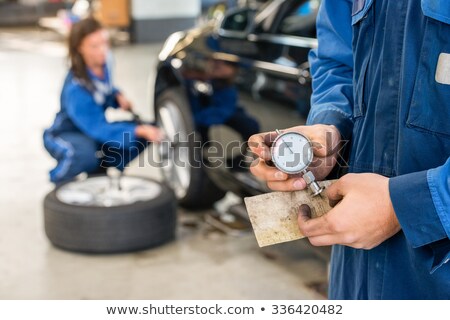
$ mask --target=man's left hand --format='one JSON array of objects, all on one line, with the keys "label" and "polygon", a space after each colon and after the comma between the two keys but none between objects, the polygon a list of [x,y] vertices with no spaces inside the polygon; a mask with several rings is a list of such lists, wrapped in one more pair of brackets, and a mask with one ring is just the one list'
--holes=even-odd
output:
[{"label": "man's left hand", "polygon": [[309,240],[314,246],[322,246],[339,244],[361,249],[372,249],[398,232],[401,228],[393,208],[389,193],[389,178],[375,174],[363,173],[365,174],[347,174],[327,189],[327,195],[333,209],[322,217],[311,219],[309,206],[301,206],[298,218],[299,229]]}]

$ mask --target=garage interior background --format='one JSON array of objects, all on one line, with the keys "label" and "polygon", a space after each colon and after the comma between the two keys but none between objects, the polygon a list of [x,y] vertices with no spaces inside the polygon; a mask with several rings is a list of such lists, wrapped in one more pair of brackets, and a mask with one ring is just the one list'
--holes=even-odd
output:
[{"label": "garage interior background", "polygon": [[[91,255],[71,253],[53,247],[46,238],[43,230],[42,199],[52,188],[47,172],[54,164],[42,146],[42,131],[48,127],[59,107],[59,95],[67,68],[65,41],[66,28],[64,10],[72,6],[72,1],[42,0],[0,0],[0,126],[2,154],[0,158],[0,299],[319,299],[324,298],[328,261],[314,253],[304,240],[263,249],[258,247],[251,229],[237,237],[225,234],[205,223],[204,218],[209,210],[193,213],[180,208],[176,241],[158,248],[137,253],[113,255]],[[193,27],[202,23],[201,0],[108,0],[102,1],[101,18],[117,37],[113,47],[115,66],[114,75],[116,84],[126,93],[140,114],[149,115],[148,80],[157,62],[157,56],[163,41],[173,32]],[[159,172],[154,168],[131,165],[127,173],[146,176],[159,179]]]}]

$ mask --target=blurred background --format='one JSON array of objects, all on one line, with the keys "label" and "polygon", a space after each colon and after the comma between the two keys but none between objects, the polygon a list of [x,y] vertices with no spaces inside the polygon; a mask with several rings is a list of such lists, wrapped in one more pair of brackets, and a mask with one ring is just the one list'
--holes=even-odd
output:
[{"label": "blurred background", "polygon": [[[43,199],[54,187],[48,180],[48,171],[56,164],[44,149],[42,139],[44,129],[49,127],[60,107],[60,93],[68,67],[66,39],[72,24],[87,16],[93,15],[107,28],[111,39],[115,83],[133,103],[135,112],[148,120],[154,116],[152,91],[149,87],[149,80],[155,77],[160,52],[167,37],[177,31],[219,24],[228,11],[247,6],[262,6],[265,1],[252,1],[148,0],[113,0],[73,1],[51,0],[0,0],[0,128],[2,153],[0,159],[0,299],[321,299],[326,298],[328,252],[314,249],[304,240],[259,249],[250,225],[239,228],[239,232],[230,232],[208,221],[208,217],[217,214],[217,206],[194,211],[179,207],[175,241],[156,248],[133,253],[111,254],[82,254],[62,250],[50,244],[44,232]],[[156,167],[138,165],[138,159],[125,172],[160,180],[162,175]]]}]

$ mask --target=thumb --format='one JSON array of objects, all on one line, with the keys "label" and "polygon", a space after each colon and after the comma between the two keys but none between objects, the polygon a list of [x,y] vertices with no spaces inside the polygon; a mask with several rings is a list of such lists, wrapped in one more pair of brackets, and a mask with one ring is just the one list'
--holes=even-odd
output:
[{"label": "thumb", "polygon": [[253,135],[249,138],[249,139],[247,143],[249,148],[250,148],[250,151],[258,157],[262,159],[267,161],[271,159],[270,147],[271,146],[266,143],[268,142],[266,136],[267,133],[261,133]]},{"label": "thumb", "polygon": [[346,193],[343,180],[345,178],[341,178],[326,189],[326,194],[328,198],[329,202],[330,207],[335,207],[344,197]]},{"label": "thumb", "polygon": [[299,225],[301,225],[306,222],[310,220],[312,216],[311,213],[311,209],[308,205],[304,204],[303,204],[299,207],[298,220]]}]

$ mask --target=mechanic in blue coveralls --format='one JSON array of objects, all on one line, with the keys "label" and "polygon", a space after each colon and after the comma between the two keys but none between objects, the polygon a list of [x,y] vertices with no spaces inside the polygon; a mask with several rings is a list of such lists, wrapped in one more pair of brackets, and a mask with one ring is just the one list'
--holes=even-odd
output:
[{"label": "mechanic in blue coveralls", "polygon": [[[306,125],[288,129],[303,133],[322,146],[315,149],[315,157],[320,165],[313,167],[317,178],[324,179],[336,165],[342,140],[350,140],[348,173],[326,191],[334,208],[322,218],[311,219],[309,207],[302,205],[298,218],[299,229],[316,246],[333,245],[330,276],[329,297],[333,299],[450,299],[450,159],[450,6],[447,0],[323,0],[318,14],[317,27],[319,46],[309,54],[313,83],[312,107]],[[288,191],[304,189],[306,185],[302,177],[286,175],[265,162],[270,159],[268,142],[264,143],[265,133],[250,138],[250,145],[259,157],[252,168],[253,173],[266,181],[271,189]]]},{"label": "mechanic in blue coveralls", "polygon": [[107,107],[121,108],[125,110],[131,110],[131,104],[118,89],[113,86],[110,69],[107,64],[108,50],[108,40],[107,33],[96,20],[89,18],[74,24],[69,35],[69,48],[70,70],[65,80],[61,96],[61,107],[52,126],[44,132],[44,145],[47,150],[57,161],[57,165],[50,173],[50,180],[55,183],[59,183],[69,180],[83,172],[94,173],[101,171],[101,166],[113,166],[121,170],[144,149],[148,141],[159,141],[162,137],[160,130],[153,125],[138,125],[133,122],[108,122],[105,116],[105,111]]}]

